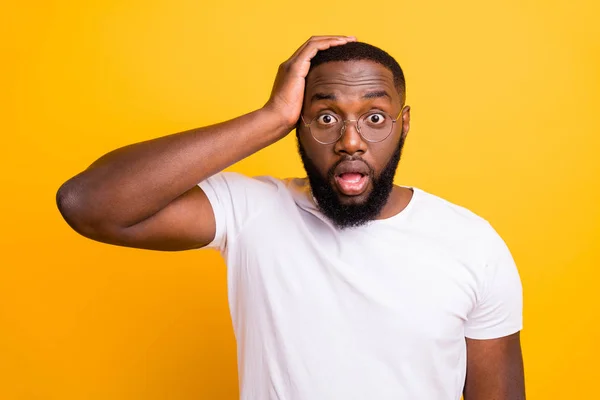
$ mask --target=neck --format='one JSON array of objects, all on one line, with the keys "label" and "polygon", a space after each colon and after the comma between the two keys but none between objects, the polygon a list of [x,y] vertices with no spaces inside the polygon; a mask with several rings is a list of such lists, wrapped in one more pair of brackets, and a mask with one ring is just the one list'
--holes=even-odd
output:
[{"label": "neck", "polygon": [[394,185],[394,186],[387,201],[378,217],[375,219],[380,220],[390,218],[398,214],[404,210],[410,202],[412,198],[413,194],[413,189]]}]

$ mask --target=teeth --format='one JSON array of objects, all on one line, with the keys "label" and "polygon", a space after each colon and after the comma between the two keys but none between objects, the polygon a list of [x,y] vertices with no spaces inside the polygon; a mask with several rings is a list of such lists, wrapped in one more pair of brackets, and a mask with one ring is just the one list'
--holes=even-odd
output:
[{"label": "teeth", "polygon": [[342,180],[348,183],[358,183],[362,179],[363,175],[359,173],[345,173],[340,176]]}]

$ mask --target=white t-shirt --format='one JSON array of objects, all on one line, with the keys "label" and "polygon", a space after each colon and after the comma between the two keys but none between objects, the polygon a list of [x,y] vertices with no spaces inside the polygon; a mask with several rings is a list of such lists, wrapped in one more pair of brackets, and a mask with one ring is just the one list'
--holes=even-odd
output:
[{"label": "white t-shirt", "polygon": [[466,368],[466,337],[477,339],[499,338],[522,329],[522,289],[516,266],[504,242],[486,221],[467,210],[416,188],[408,206],[397,215],[357,228],[338,230],[317,210],[306,179],[248,178],[235,173],[220,173],[200,184],[215,211],[216,237],[209,246],[220,250],[227,262],[229,304],[237,343],[241,400],[384,400],[388,399],[433,400],[459,400],[464,385]]}]

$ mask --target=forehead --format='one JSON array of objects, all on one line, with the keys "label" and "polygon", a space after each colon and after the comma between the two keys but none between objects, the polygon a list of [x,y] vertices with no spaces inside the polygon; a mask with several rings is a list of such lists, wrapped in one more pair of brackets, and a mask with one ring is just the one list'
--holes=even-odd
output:
[{"label": "forehead", "polygon": [[334,93],[339,95],[350,94],[356,94],[367,91],[374,90],[384,90],[394,99],[398,99],[399,96],[395,87],[393,75],[389,69],[378,63],[366,60],[359,60],[357,61],[344,61],[328,62],[320,65],[311,70],[307,77],[306,84],[306,97],[310,98],[314,93]]}]

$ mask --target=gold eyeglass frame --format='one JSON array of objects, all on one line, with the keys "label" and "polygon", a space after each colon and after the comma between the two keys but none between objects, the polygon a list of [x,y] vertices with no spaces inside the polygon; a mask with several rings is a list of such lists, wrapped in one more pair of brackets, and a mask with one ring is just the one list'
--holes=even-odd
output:
[{"label": "gold eyeglass frame", "polygon": [[[356,119],[340,120],[343,124],[340,130],[339,136],[335,140],[328,142],[324,142],[316,138],[312,132],[310,125],[322,115],[319,115],[314,118],[307,124],[302,114],[301,117],[303,124],[309,131],[314,140],[319,143],[326,145],[336,143],[342,137],[344,133],[348,122],[356,122],[355,127],[361,138],[367,142],[372,143],[377,143],[381,142],[385,140],[390,136],[394,129],[394,126],[398,120],[401,116],[406,106],[403,106],[398,115],[395,119],[389,114],[383,111],[379,111],[375,112],[372,110],[366,112],[362,114]],[[372,113],[378,113],[383,114],[390,118],[392,122],[392,125],[389,133],[383,138],[379,140],[372,140],[368,139],[362,135],[358,122],[366,115]],[[336,113],[334,115],[339,117]]]}]

